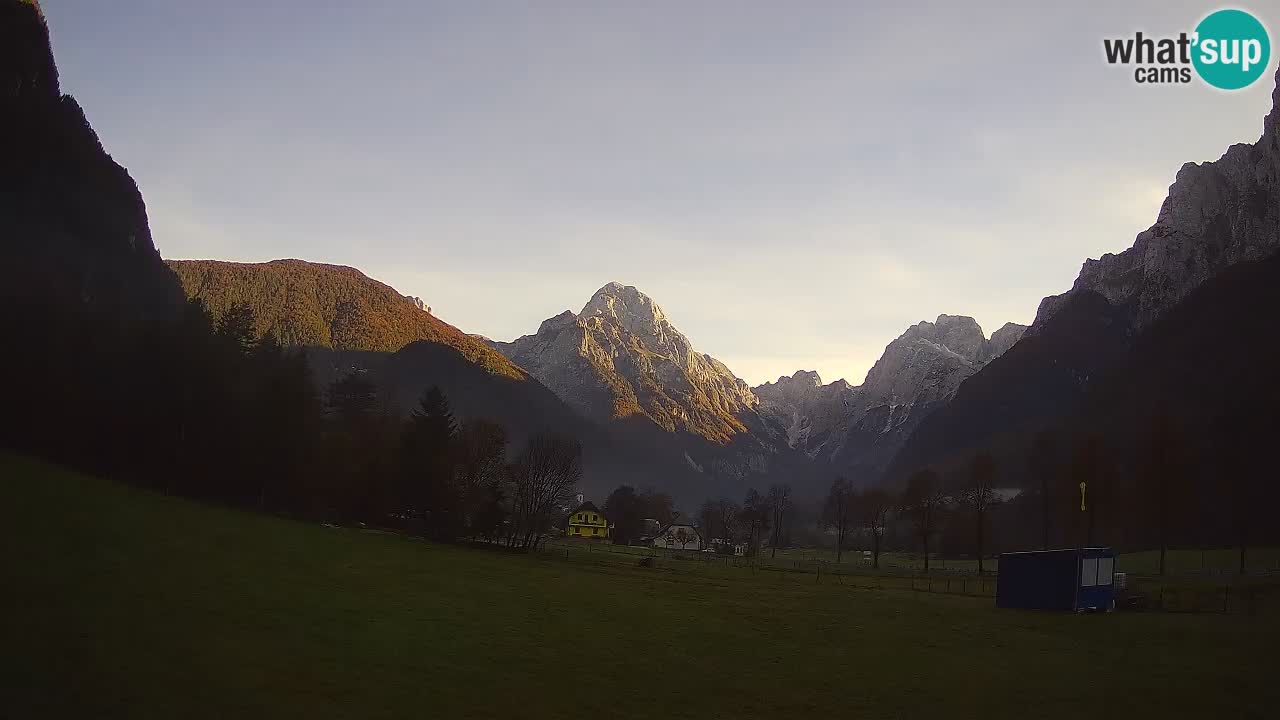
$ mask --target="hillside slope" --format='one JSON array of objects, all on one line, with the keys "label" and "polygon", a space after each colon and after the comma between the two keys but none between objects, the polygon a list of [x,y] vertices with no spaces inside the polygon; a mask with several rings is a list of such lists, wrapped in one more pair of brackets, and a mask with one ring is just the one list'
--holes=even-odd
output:
[{"label": "hillside slope", "polygon": [[[5,396],[0,444],[106,471],[130,462],[132,439],[152,436],[153,427],[141,426],[138,415],[117,414],[103,424],[103,409],[139,406],[159,382],[154,353],[142,346],[181,316],[182,292],[154,246],[142,197],[131,176],[106,151],[75,98],[62,94],[46,22],[35,3],[0,0],[0,332],[4,349],[0,354],[0,375],[13,381]],[[68,428],[95,429],[68,433]]]},{"label": "hillside slope", "polygon": [[519,368],[483,343],[422,310],[417,303],[384,284],[370,278],[354,268],[289,259],[260,263],[238,263],[208,260],[169,260],[188,297],[202,300],[215,320],[233,305],[246,304],[253,309],[259,335],[274,334],[283,345],[361,351],[395,352],[414,342],[423,341],[447,346],[493,374],[520,380],[527,376]]}]

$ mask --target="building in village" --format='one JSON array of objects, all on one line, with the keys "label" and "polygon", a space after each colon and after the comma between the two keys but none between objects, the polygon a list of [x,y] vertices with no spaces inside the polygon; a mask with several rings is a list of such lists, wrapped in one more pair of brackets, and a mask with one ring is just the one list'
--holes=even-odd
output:
[{"label": "building in village", "polygon": [[608,539],[610,535],[610,527],[604,514],[592,503],[588,501],[580,503],[569,515],[568,520],[567,536],[573,538]]}]

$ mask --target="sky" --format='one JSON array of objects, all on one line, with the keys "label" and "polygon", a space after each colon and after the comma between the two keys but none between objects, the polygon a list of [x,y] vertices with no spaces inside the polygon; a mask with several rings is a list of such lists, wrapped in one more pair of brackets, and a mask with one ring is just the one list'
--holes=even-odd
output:
[{"label": "sky", "polygon": [[[1231,94],[1202,85],[1142,85],[1103,58],[1102,39],[1187,32],[1216,5],[1188,2],[794,2],[470,0],[302,1],[43,0],[64,91],[77,96],[107,149],[136,178],[145,199],[156,244],[165,257],[260,261],[289,257],[351,266],[431,305],[436,315],[466,331],[505,341],[535,331],[542,320],[581,305],[610,280],[636,286],[652,297],[700,351],[716,356],[752,385],[805,369],[858,384],[889,342],[911,325],[944,314],[973,315],[989,334],[1007,321],[1030,324],[1042,297],[1068,290],[1085,258],[1123,250],[1152,222],[1181,164],[1216,160],[1230,144],[1257,140],[1270,100],[1276,50],[1263,80]],[[1256,2],[1251,9],[1280,44],[1280,7]]]}]

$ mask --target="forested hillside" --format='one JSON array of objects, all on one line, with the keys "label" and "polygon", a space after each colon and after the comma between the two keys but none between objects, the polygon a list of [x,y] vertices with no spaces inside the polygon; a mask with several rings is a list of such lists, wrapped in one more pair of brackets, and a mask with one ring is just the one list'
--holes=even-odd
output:
[{"label": "forested hillside", "polygon": [[526,374],[487,345],[417,307],[411,299],[349,267],[294,260],[280,260],[264,263],[239,263],[205,260],[169,261],[188,298],[201,300],[215,320],[237,304],[252,307],[257,336],[273,335],[282,346],[319,347],[341,350],[395,352],[416,341],[436,343],[455,349],[464,357],[494,374],[522,380]]}]

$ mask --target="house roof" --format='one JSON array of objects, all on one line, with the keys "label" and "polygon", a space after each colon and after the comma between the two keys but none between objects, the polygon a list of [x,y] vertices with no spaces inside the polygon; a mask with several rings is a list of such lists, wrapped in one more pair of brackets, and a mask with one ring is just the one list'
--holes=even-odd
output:
[{"label": "house roof", "polygon": [[673,522],[659,530],[659,536],[666,535],[669,530],[682,527],[690,529],[700,540],[702,537],[700,532],[694,524],[685,522]]},{"label": "house roof", "polygon": [[581,511],[597,512],[595,513],[603,514],[592,502],[586,501],[570,512],[570,516]]}]

